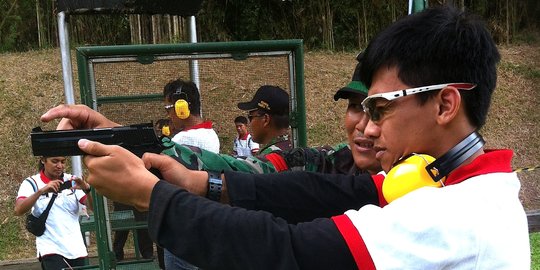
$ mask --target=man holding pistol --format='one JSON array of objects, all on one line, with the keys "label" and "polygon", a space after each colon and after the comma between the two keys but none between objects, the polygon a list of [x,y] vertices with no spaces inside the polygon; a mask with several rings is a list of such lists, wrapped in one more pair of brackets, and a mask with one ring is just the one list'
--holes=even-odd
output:
[{"label": "man holding pistol", "polygon": [[[90,171],[89,182],[103,195],[150,211],[149,230],[153,239],[179,256],[206,269],[527,269],[530,265],[529,239],[526,215],[519,200],[519,180],[511,168],[512,150],[484,150],[484,142],[478,131],[484,125],[496,82],[496,66],[500,57],[494,42],[482,21],[472,15],[450,7],[435,7],[400,19],[377,35],[369,44],[362,57],[361,79],[369,88],[369,96],[360,104],[369,117],[364,133],[373,140],[377,158],[388,175],[336,175],[296,172],[273,174],[246,174],[228,171],[220,174],[189,170],[170,157],[146,153],[142,160],[121,148],[80,139],[79,147],[88,154],[83,160]],[[60,106],[41,116],[44,121],[63,116],[59,129],[95,127],[114,124],[96,112],[80,106]],[[405,190],[399,197],[390,199],[388,193],[401,188]],[[163,180],[148,172],[149,167],[158,168]]]}]

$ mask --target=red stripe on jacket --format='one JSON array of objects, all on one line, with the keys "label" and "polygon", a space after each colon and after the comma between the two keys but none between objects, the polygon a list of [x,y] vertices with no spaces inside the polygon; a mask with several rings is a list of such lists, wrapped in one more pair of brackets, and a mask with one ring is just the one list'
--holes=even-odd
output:
[{"label": "red stripe on jacket", "polygon": [[363,270],[368,269],[376,269],[373,261],[361,236],[356,228],[352,222],[347,215],[333,216],[332,219],[336,225],[339,231],[343,237],[355,261],[358,268]]}]

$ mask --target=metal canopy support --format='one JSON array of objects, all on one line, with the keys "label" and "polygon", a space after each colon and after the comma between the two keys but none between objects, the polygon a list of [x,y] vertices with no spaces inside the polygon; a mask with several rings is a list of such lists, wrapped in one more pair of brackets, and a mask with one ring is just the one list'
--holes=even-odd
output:
[{"label": "metal canopy support", "polygon": [[[190,80],[196,85],[200,96],[200,86],[199,71],[199,67],[198,60],[194,59],[194,60],[190,61]],[[196,22],[195,16],[190,16],[189,19],[190,20],[189,25],[189,33],[190,43],[197,43]],[[201,106],[199,113],[201,117],[203,116],[202,112],[202,108]]]},{"label": "metal canopy support", "polygon": [[[75,101],[73,87],[73,80],[71,60],[70,51],[69,38],[68,25],[66,15],[63,11],[58,13],[57,20],[58,22],[59,40],[61,54],[62,72],[64,84],[65,100],[66,104],[75,104]],[[78,176],[82,176],[82,161],[80,156],[72,156],[72,168],[73,174]]]},{"label": "metal canopy support", "polygon": [[[107,253],[109,256],[100,256],[99,263],[101,269],[114,269],[115,267],[109,258],[112,248],[111,239],[111,233],[110,226],[106,220],[105,220],[108,216],[107,202],[105,197],[100,196],[96,196],[96,192],[92,191],[92,195],[94,198],[94,216],[103,218],[96,219],[96,236],[99,254],[100,249],[107,249]],[[65,100],[66,104],[75,104],[73,85],[73,77],[71,61],[67,16],[65,12],[61,11],[57,15],[62,67],[62,72],[64,83]],[[81,156],[72,156],[72,167],[74,175],[82,176],[82,161]],[[97,235],[104,235],[105,233],[106,237],[100,237]]]}]

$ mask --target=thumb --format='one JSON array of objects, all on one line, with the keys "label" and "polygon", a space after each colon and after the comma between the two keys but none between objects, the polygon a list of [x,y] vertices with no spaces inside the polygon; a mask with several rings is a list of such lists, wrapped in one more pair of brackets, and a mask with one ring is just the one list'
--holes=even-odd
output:
[{"label": "thumb", "polygon": [[156,176],[160,179],[164,179],[162,172],[163,171],[164,171],[166,166],[163,162],[162,155],[160,155],[152,153],[145,153],[142,158],[143,161],[146,169]]},{"label": "thumb", "polygon": [[145,165],[146,169],[154,168],[160,170],[161,170],[164,165],[163,164],[162,155],[157,154],[153,153],[148,153],[148,152],[143,155],[142,159]]},{"label": "thumb", "polygon": [[78,145],[81,150],[90,155],[97,156],[107,156],[111,154],[111,153],[107,146],[101,143],[85,139],[81,139],[78,141]]}]

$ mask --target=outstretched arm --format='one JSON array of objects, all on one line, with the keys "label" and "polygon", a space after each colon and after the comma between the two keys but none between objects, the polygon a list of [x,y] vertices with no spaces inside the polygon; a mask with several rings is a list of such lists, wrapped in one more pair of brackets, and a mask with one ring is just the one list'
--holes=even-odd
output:
[{"label": "outstretched arm", "polygon": [[153,240],[176,255],[205,269],[355,269],[355,263],[346,243],[331,219],[317,219],[311,222],[294,225],[289,224],[284,219],[278,218],[267,212],[248,210],[216,203],[169,184],[161,180],[155,185],[152,195],[149,217],[149,231]]},{"label": "outstretched arm", "polygon": [[308,172],[288,172],[268,174],[250,174],[234,172],[225,172],[224,177],[227,181],[227,193],[231,205],[254,210],[264,210],[284,219],[291,223],[310,221],[316,218],[338,215],[349,209],[358,209],[367,204],[379,205],[378,189],[372,176],[368,174],[362,174],[357,176],[334,174],[333,175]]}]

